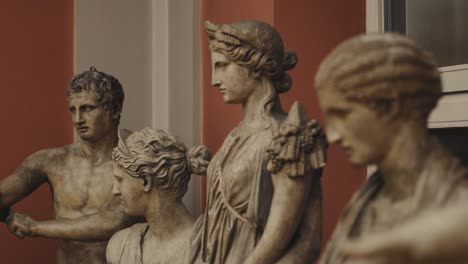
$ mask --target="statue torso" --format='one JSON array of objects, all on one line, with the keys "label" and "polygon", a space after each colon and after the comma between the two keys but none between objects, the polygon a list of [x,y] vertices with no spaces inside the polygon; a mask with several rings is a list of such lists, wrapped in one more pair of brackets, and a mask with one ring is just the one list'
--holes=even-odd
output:
[{"label": "statue torso", "polygon": [[[110,208],[116,201],[112,193],[113,181],[113,165],[111,159],[98,164],[80,154],[77,144],[55,149],[51,149],[45,169],[47,174],[49,183],[52,191],[54,207],[55,219],[74,219],[82,216],[99,212]],[[69,264],[78,263],[105,263],[105,250],[108,242],[85,243],[68,240],[60,240],[57,258],[57,263],[65,263]]]}]

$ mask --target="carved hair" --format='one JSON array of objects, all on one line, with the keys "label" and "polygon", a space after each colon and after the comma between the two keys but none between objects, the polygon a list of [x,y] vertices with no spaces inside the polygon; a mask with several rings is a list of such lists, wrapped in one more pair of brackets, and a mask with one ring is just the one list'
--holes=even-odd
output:
[{"label": "carved hair", "polygon": [[198,145],[193,147],[187,151],[185,145],[178,138],[168,135],[163,131],[146,128],[138,132],[133,132],[125,138],[121,138],[123,133],[130,133],[126,130],[119,132],[119,141],[118,146],[113,150],[112,158],[116,164],[132,177],[141,178],[145,176],[149,176],[153,178],[154,185],[158,190],[163,191],[171,198],[179,199],[186,193],[191,174],[201,175],[206,174],[206,170],[210,159],[210,154],[208,150],[205,146]]},{"label": "carved hair", "polygon": [[268,24],[260,21],[250,20],[230,24],[218,25],[207,21],[205,27],[209,38],[211,50],[222,53],[232,61],[248,68],[253,76],[257,77],[263,75],[269,77],[278,93],[287,92],[291,86],[291,77],[285,72],[295,67],[297,60],[296,54],[292,51],[288,50],[284,50],[282,39],[276,30]]},{"label": "carved hair", "polygon": [[98,101],[110,115],[114,119],[119,120],[122,109],[124,97],[122,86],[119,81],[115,77],[100,71],[93,67],[90,68],[90,69],[79,74],[74,77],[69,84],[66,90],[67,101],[73,93],[78,93],[82,91],[86,91],[88,92],[92,91],[96,93],[97,99]]},{"label": "carved hair", "polygon": [[258,107],[258,118],[264,120],[267,126],[274,125],[271,121],[270,116],[272,110],[275,105],[279,105],[279,99],[278,94],[286,92],[290,89],[292,82],[290,76],[285,72],[295,67],[297,63],[297,55],[292,51],[284,50],[281,38],[276,30],[268,24],[260,21],[252,20],[247,20],[229,24],[219,25],[206,21],[205,28],[209,38],[209,46],[212,51],[219,52],[225,56],[231,61],[248,69],[251,76],[258,79],[261,76],[265,76],[269,82],[267,93],[260,101]]},{"label": "carved hair", "polygon": [[431,111],[436,105],[441,95],[441,80],[436,64],[432,55],[421,49],[412,41],[401,35],[393,33],[372,34],[357,36],[341,44],[323,60],[316,76],[315,86],[318,90],[325,89],[333,89],[341,93],[346,99],[362,103],[375,110],[380,114],[384,114],[392,104],[398,103],[398,117],[406,116],[421,121],[426,121]]}]

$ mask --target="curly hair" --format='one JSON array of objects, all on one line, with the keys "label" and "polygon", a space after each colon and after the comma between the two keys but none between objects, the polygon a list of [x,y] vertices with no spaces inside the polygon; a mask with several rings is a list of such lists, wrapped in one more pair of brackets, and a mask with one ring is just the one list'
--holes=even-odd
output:
[{"label": "curly hair", "polygon": [[205,26],[210,42],[209,46],[211,50],[221,53],[234,62],[248,68],[255,78],[261,75],[269,77],[273,83],[278,93],[286,92],[290,89],[292,82],[290,76],[285,72],[295,67],[297,63],[297,55],[292,51],[288,50],[284,50],[282,39],[276,30],[268,24],[260,21],[252,20],[247,20],[227,25],[217,25],[207,20]]},{"label": "curly hair", "polygon": [[380,114],[384,114],[394,102],[398,102],[398,116],[404,116],[419,120],[426,121],[430,113],[435,106],[442,93],[440,74],[437,68],[436,63],[432,55],[418,47],[415,43],[402,35],[393,33],[373,34],[361,35],[350,39],[341,44],[324,59],[320,66],[315,79],[316,90],[333,89],[339,92],[348,100],[355,101],[366,105],[375,110]]},{"label": "curly hair", "polygon": [[94,67],[92,67],[87,71],[85,71],[73,77],[66,90],[66,97],[68,101],[72,94],[84,91],[92,91],[96,93],[97,99],[98,101],[110,115],[113,119],[118,120],[120,119],[120,114],[122,110],[124,98],[124,94],[122,86],[118,79],[106,73],[99,71]]},{"label": "curly hair", "polygon": [[[157,189],[166,192],[170,198],[180,199],[186,192],[188,187],[188,183],[192,174],[201,175],[205,174],[211,157],[210,153],[206,147],[201,145],[193,147],[187,151],[185,145],[178,138],[167,135],[164,131],[147,128],[140,131],[131,133],[128,129],[119,131],[119,141],[118,145],[114,150],[112,156],[113,161],[122,169],[131,176],[137,178],[142,178],[145,176],[149,176],[153,178]],[[131,134],[124,138],[121,135],[126,133]]]}]

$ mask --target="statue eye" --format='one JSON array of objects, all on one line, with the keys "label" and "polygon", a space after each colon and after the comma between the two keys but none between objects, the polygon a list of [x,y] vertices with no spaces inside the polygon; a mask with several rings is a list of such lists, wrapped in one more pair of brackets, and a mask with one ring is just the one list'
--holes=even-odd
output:
[{"label": "statue eye", "polygon": [[89,112],[95,109],[97,107],[90,105],[86,105],[82,106],[81,110],[84,112]]},{"label": "statue eye", "polygon": [[225,70],[229,63],[227,62],[216,62],[215,65],[215,69],[223,71]]}]

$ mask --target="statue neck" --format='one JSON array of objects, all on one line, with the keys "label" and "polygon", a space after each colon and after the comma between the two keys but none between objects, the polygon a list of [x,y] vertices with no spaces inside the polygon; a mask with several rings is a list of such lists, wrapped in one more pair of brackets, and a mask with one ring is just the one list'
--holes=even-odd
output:
[{"label": "statue neck", "polygon": [[258,86],[254,90],[252,93],[242,105],[244,115],[242,120],[243,124],[251,126],[264,125],[263,123],[267,122],[271,119],[285,114],[281,106],[278,96],[274,90],[274,88],[269,80],[265,76]]},{"label": "statue neck", "polygon": [[107,161],[111,160],[112,153],[113,149],[117,146],[118,140],[117,129],[114,129],[103,137],[96,141],[92,141],[80,139],[78,143],[80,149],[83,156],[97,164],[100,164]]},{"label": "statue neck", "polygon": [[422,126],[414,125],[401,126],[400,130],[393,140],[392,145],[384,159],[377,166],[379,170],[382,174],[385,182],[384,188],[382,194],[390,199],[395,201],[405,199],[411,196],[414,192],[415,187],[422,170],[426,165],[425,163],[430,152],[430,137],[426,128]]},{"label": "statue neck", "polygon": [[150,226],[150,232],[154,239],[161,240],[169,240],[176,237],[175,234],[183,232],[192,228],[194,222],[194,218],[181,201],[181,199],[168,201],[161,201],[158,196],[154,199],[150,199],[149,205],[144,216]]}]

